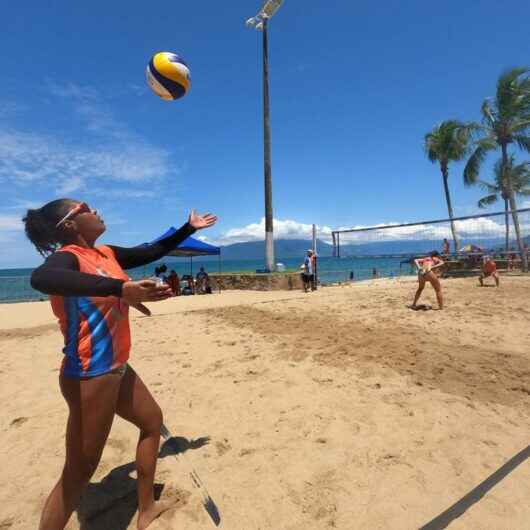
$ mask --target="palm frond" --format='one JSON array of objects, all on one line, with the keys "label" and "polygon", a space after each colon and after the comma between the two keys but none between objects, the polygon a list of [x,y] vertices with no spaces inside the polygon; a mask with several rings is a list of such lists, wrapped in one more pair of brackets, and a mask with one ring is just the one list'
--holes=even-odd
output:
[{"label": "palm frond", "polygon": [[432,132],[426,134],[425,137],[424,148],[427,155],[430,161],[434,163],[438,160],[438,151],[437,146],[438,140],[436,131],[436,127]]},{"label": "palm frond", "polygon": [[506,71],[498,78],[495,101],[495,105],[499,119],[502,121],[508,121],[512,118],[522,113],[527,105],[525,101],[525,84],[526,76],[530,71],[527,67],[516,67]]},{"label": "palm frond", "polygon": [[521,150],[525,151],[530,153],[530,136],[522,135],[514,135],[513,138]]},{"label": "palm frond", "polygon": [[530,190],[530,162],[525,162],[512,167],[511,178],[512,188],[516,194],[527,195]]},{"label": "palm frond", "polygon": [[497,194],[501,192],[501,187],[487,182],[486,181],[478,180],[477,183],[482,189],[488,193],[493,194]]},{"label": "palm frond", "polygon": [[478,207],[481,208],[485,208],[490,205],[493,204],[498,201],[498,195],[496,194],[492,194],[485,197],[484,197],[478,201]]},{"label": "palm frond", "polygon": [[530,116],[522,116],[524,117],[514,119],[509,125],[510,133],[513,134],[518,134],[523,135],[530,130]]},{"label": "palm frond", "polygon": [[490,138],[484,138],[476,142],[476,147],[468,160],[464,169],[464,185],[469,186],[474,185],[478,180],[480,167],[487,155],[488,151],[495,149],[496,145],[495,141]]},{"label": "palm frond", "polygon": [[511,175],[513,179],[516,179],[521,182],[526,181],[528,178],[530,184],[530,162],[527,161],[513,166],[512,163]]},{"label": "palm frond", "polygon": [[483,116],[483,121],[491,128],[495,127],[496,119],[494,115],[492,107],[490,103],[490,98],[484,100],[481,107],[481,112]]},{"label": "palm frond", "polygon": [[530,73],[530,68],[526,67],[514,67],[504,71],[499,78],[497,82],[497,90],[499,91],[508,90],[519,77],[525,74]]},{"label": "palm frond", "polygon": [[450,119],[443,122],[433,128],[434,129],[425,135],[424,148],[429,160],[432,162],[438,161],[446,164],[451,161],[455,161],[462,160],[468,152],[472,131],[476,131],[479,126],[475,124],[466,124],[454,119]]}]

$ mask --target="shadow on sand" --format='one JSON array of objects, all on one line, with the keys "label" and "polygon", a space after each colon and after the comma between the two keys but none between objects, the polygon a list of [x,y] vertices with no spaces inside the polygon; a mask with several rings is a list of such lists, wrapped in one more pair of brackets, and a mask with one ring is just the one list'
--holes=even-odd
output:
[{"label": "shadow on sand", "polygon": [[416,311],[426,311],[433,310],[433,306],[424,304],[420,304],[415,306],[411,305],[406,306],[411,310]]},{"label": "shadow on sand", "polygon": [[[83,494],[77,511],[77,515],[81,530],[126,530],[129,526],[137,511],[138,506],[137,499],[137,480],[129,475],[135,470],[135,462],[130,462],[114,469],[98,483],[90,483]],[[191,449],[197,449],[209,443],[209,437],[202,437],[191,441],[182,437],[173,437],[165,442],[160,449],[159,458],[163,458],[185,452]],[[187,496],[177,494],[174,499],[176,506],[187,503]],[[164,484],[155,484],[155,499],[159,499],[164,488]]]},{"label": "shadow on sand", "polygon": [[[215,526],[219,526],[221,522],[221,517],[217,506],[214,501],[210,496],[197,473],[190,464],[186,462],[187,471],[192,482],[197,492],[201,497],[202,503],[204,508],[210,517]],[[187,449],[200,447],[211,440],[208,438],[200,438],[190,442],[184,438],[176,437],[170,437],[167,441],[160,455],[166,456],[165,451],[170,455],[174,455],[178,459],[178,455],[185,452]],[[167,433],[169,433],[166,428]]]},{"label": "shadow on sand", "polygon": [[476,487],[446,510],[428,523],[418,530],[443,530],[452,522],[466,512],[471,506],[477,502],[510,473],[530,457],[530,445],[518,453]]}]

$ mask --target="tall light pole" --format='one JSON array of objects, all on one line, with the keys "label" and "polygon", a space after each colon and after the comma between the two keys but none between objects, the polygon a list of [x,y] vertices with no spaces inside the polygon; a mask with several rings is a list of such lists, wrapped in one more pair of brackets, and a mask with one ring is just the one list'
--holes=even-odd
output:
[{"label": "tall light pole", "polygon": [[261,9],[256,16],[248,19],[246,23],[248,27],[253,27],[262,32],[263,36],[263,119],[264,141],[264,180],[265,202],[265,252],[266,268],[270,271],[275,270],[274,255],[273,226],[272,193],[271,156],[270,108],[269,91],[268,45],[268,22],[282,4],[284,0],[265,0]]}]

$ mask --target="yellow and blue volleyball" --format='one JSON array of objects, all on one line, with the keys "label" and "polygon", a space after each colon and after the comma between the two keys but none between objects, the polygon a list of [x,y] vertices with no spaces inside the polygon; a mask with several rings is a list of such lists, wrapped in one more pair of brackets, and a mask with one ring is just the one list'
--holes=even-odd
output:
[{"label": "yellow and blue volleyball", "polygon": [[146,76],[148,84],[156,95],[165,100],[173,100],[181,98],[189,91],[191,83],[190,69],[182,57],[174,53],[168,52],[159,52],[152,57],[146,69]]}]

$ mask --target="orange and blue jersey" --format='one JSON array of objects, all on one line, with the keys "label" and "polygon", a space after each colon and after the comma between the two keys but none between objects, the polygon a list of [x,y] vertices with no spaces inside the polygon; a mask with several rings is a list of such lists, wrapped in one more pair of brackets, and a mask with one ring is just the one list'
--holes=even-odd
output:
[{"label": "orange and blue jersey", "polygon": [[[128,360],[131,344],[129,322],[129,306],[116,296],[98,297],[49,295],[53,311],[59,321],[65,344],[63,351],[65,355],[62,366],[62,372],[64,376],[73,378],[90,377],[107,373],[122,365]],[[80,272],[128,281],[129,278],[116,259],[113,250],[105,245],[94,248],[86,248],[75,245],[66,245],[57,252],[68,252],[76,256]]]}]

